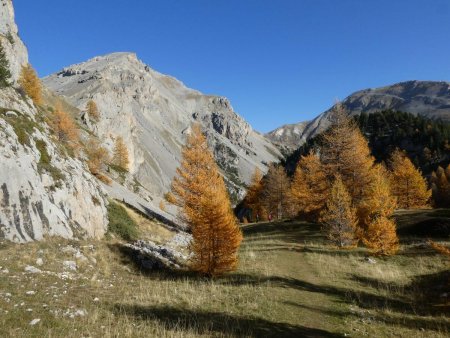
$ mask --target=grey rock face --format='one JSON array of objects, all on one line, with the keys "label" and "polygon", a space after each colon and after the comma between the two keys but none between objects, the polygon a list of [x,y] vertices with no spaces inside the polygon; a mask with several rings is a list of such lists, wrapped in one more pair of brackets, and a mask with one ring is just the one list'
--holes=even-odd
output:
[{"label": "grey rock face", "polygon": [[90,122],[92,130],[111,150],[115,139],[119,136],[123,137],[130,152],[130,162],[131,172],[146,189],[156,197],[160,197],[169,190],[171,181],[180,162],[181,155],[180,150],[193,122],[199,122],[204,129],[231,191],[238,196],[243,194],[243,183],[248,182],[256,166],[266,171],[266,163],[277,161],[281,155],[275,146],[262,135],[254,131],[248,123],[235,113],[229,101],[223,97],[204,95],[197,91],[188,88],[175,78],[158,73],[137,59],[136,55],[131,53],[116,53],[94,58],[86,62],[65,68],[59,72],[43,79],[44,84],[50,89],[62,96],[79,109],[84,110],[88,100],[93,99],[97,104],[101,115],[100,122],[94,123]]},{"label": "grey rock face", "polygon": [[[341,103],[351,116],[358,115],[364,112],[368,114],[384,110],[394,110],[408,112],[414,114],[419,114],[433,119],[438,118],[443,120],[450,121],[450,82],[419,81],[409,81],[379,88],[362,90],[352,94]],[[267,134],[267,137],[275,142],[288,146],[292,150],[296,149],[307,140],[325,131],[330,125],[330,117],[334,106],[311,121],[288,126],[281,127]],[[292,133],[291,131],[297,129],[300,133]]]},{"label": "grey rock face", "polygon": [[[38,113],[30,101],[26,100],[13,89],[0,90],[0,237],[17,242],[23,242],[42,239],[46,235],[55,235],[67,238],[88,236],[89,237],[102,237],[108,225],[105,193],[97,181],[87,170],[84,164],[78,160],[62,154],[49,135],[48,126],[37,122],[36,117]],[[44,150],[48,155],[48,162],[44,168],[41,160]],[[5,116],[2,111],[15,111],[17,116]],[[24,130],[24,125],[31,126],[29,131]]]},{"label": "grey rock face", "polygon": [[285,125],[267,134],[266,137],[271,140],[281,148],[286,148],[287,150],[296,149],[298,145],[303,143],[306,141],[304,133],[305,129],[308,125],[309,121],[293,124]]},{"label": "grey rock face", "polygon": [[20,75],[21,67],[28,63],[28,54],[27,49],[18,35],[18,29],[15,23],[15,15],[12,0],[0,0],[0,41],[5,50],[8,59],[10,64],[10,68],[13,82],[16,83]]}]

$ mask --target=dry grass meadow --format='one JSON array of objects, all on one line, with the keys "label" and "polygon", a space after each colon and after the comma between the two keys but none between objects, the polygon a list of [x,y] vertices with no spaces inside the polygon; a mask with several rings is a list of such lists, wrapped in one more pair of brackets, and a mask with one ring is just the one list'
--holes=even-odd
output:
[{"label": "dry grass meadow", "polygon": [[[0,243],[0,337],[342,337],[447,337],[449,333],[449,260],[433,251],[413,232],[404,231],[400,253],[393,257],[375,257],[376,264],[368,262],[366,249],[361,248],[350,251],[340,251],[328,245],[316,225],[300,222],[248,224],[243,228],[245,239],[241,250],[239,270],[222,278],[210,280],[186,272],[156,271],[142,271],[124,248],[121,241],[111,238],[100,241],[70,241],[51,239],[43,242],[20,245]],[[398,213],[401,229],[414,229],[416,222],[450,222],[447,212],[419,211],[415,213]],[[138,219],[148,239],[155,230],[160,241],[170,237],[167,232],[142,219]],[[64,269],[63,262],[67,260],[76,260],[78,267],[76,271]],[[33,265],[41,269],[41,273],[24,272],[27,265]],[[36,266],[37,258],[42,258],[43,266]],[[34,319],[41,319],[34,326],[29,323]],[[73,258],[77,249],[83,256]],[[448,238],[439,241],[449,245]],[[70,244],[75,250],[67,249]]]}]

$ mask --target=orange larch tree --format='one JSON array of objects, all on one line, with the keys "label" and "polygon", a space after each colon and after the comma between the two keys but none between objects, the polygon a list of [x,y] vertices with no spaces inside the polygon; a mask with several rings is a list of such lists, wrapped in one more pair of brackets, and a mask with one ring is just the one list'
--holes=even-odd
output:
[{"label": "orange larch tree", "polygon": [[88,160],[87,161],[88,167],[91,173],[98,178],[104,182],[109,184],[112,181],[104,174],[107,164],[110,160],[110,155],[107,149],[101,146],[99,142],[95,138],[90,138],[86,144],[85,149]]},{"label": "orange larch tree", "polygon": [[425,207],[427,206],[432,193],[427,187],[427,182],[420,172],[413,164],[404,152],[397,149],[392,154],[389,161],[390,176],[392,191],[397,200],[398,206],[405,209]]},{"label": "orange larch tree", "polygon": [[321,150],[321,160],[328,177],[332,178],[336,175],[340,175],[344,184],[348,191],[356,208],[359,208],[359,204],[365,200],[366,187],[370,184],[370,172],[374,163],[374,159],[371,155],[367,140],[366,139],[354,121],[346,113],[340,104],[338,104],[331,116],[332,125],[323,136],[323,144]]},{"label": "orange larch tree", "polygon": [[330,195],[326,203],[326,207],[322,214],[321,222],[329,240],[340,248],[354,247],[358,244],[357,233],[358,219],[356,214],[356,210],[352,205],[351,197],[339,175],[338,174],[332,186]]},{"label": "orange larch tree", "polygon": [[396,232],[396,226],[395,222],[391,219],[384,216],[380,216],[373,219],[368,225],[365,237],[363,239],[364,244],[374,253],[380,255],[391,255],[395,254],[398,250],[399,245],[398,238]]},{"label": "orange larch tree", "polygon": [[262,197],[263,205],[267,213],[280,220],[287,216],[291,216],[290,189],[290,183],[284,167],[280,165],[270,164],[268,172],[263,181],[263,186]]},{"label": "orange larch tree", "polygon": [[75,148],[78,146],[79,138],[79,130],[77,125],[71,115],[63,110],[61,105],[57,105],[50,119],[49,123],[55,134],[58,140],[64,143],[73,148]]},{"label": "orange larch tree", "polygon": [[36,72],[30,64],[26,64],[28,65],[22,67],[21,74],[20,73],[19,83],[21,87],[25,92],[33,101],[37,105],[41,105],[43,101],[42,98],[42,86],[38,76]]},{"label": "orange larch tree", "polygon": [[396,225],[392,217],[396,207],[396,198],[392,195],[388,177],[388,173],[383,165],[379,164],[372,169],[372,180],[371,184],[368,188],[367,194],[367,198],[361,205],[359,217],[363,219],[365,226],[364,232],[359,236],[363,239],[363,243],[375,254],[387,255],[391,255],[396,253],[398,249],[399,243],[396,231]]},{"label": "orange larch tree", "polygon": [[311,153],[306,156],[302,156],[297,166],[291,185],[290,193],[293,206],[294,213],[303,215],[312,220],[317,221],[321,211],[324,209],[329,190],[329,186],[326,172],[325,172],[318,155]]},{"label": "orange larch tree", "polygon": [[92,100],[92,99],[88,101],[86,105],[86,110],[90,118],[95,121],[98,122],[100,118],[100,113],[98,109],[97,105],[94,100]]},{"label": "orange larch tree", "polygon": [[244,199],[244,206],[252,210],[252,219],[267,219],[267,213],[264,208],[262,204],[262,194],[263,186],[262,182],[263,178],[263,175],[260,169],[256,167],[251,179],[251,182],[248,187],[246,195]]},{"label": "orange larch tree", "polygon": [[113,157],[113,163],[119,167],[127,171],[129,170],[129,155],[128,150],[122,137],[120,136],[115,140],[115,145]]},{"label": "orange larch tree", "polygon": [[207,141],[199,125],[195,124],[192,128],[186,144],[183,148],[181,165],[177,170],[177,174],[172,183],[172,192],[168,199],[180,208],[182,220],[186,223],[192,232],[193,240],[191,244],[193,255],[191,265],[194,270],[209,276],[217,276],[235,269],[238,261],[238,251],[242,238],[242,234],[238,226],[237,221],[232,211],[230,200],[223,178],[220,174],[218,167],[207,145]]}]

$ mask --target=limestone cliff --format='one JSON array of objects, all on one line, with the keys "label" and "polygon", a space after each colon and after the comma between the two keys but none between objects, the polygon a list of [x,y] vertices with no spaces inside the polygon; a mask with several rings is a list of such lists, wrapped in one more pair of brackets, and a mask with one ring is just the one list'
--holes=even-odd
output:
[{"label": "limestone cliff", "polygon": [[17,34],[17,27],[14,21],[14,12],[11,0],[0,0],[0,39],[7,53],[15,86],[0,90],[0,237],[17,242],[23,242],[41,239],[45,236],[61,236],[66,238],[81,237],[101,237],[105,232],[108,224],[105,193],[97,181],[87,170],[85,164],[67,154],[53,138],[43,117],[43,111],[34,106],[32,101],[15,88],[22,64],[28,63],[27,50]]}]

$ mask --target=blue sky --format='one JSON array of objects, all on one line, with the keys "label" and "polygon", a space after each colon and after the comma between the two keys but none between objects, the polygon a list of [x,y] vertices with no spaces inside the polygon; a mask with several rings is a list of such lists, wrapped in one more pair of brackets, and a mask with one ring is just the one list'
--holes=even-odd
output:
[{"label": "blue sky", "polygon": [[13,0],[21,37],[29,48],[30,60],[42,77],[71,64],[84,61],[94,56],[117,51],[132,51],[137,53],[139,58],[156,70],[176,77],[189,86],[205,93],[227,96],[237,112],[246,118],[257,130],[265,132],[284,124],[311,119],[331,106],[336,99],[343,99],[356,90],[381,86],[407,80],[450,80],[450,1],[444,0],[174,0],[39,0]]}]

